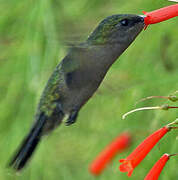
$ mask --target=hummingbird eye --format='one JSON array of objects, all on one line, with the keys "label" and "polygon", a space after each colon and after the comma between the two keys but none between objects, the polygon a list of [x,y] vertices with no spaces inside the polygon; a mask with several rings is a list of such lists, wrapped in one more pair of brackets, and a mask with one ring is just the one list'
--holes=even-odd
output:
[{"label": "hummingbird eye", "polygon": [[124,26],[128,26],[129,23],[127,19],[124,19],[120,21],[121,25]]}]

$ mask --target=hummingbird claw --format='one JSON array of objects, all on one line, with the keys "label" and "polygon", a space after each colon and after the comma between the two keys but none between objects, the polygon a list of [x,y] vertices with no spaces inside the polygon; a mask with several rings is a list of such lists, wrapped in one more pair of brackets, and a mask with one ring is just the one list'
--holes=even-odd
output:
[{"label": "hummingbird claw", "polygon": [[67,125],[65,126],[68,126],[76,122],[76,121],[78,114],[78,110],[73,110],[70,115],[65,124]]}]

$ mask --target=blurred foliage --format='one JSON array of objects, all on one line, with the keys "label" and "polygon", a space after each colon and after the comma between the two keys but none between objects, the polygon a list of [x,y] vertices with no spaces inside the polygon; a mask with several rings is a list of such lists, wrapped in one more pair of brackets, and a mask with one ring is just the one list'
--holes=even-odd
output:
[{"label": "blurred foliage", "polygon": [[[11,0],[0,0],[0,7],[0,98],[0,179],[5,180],[15,179],[24,180],[51,180],[58,179],[63,180],[96,179],[88,173],[88,165],[97,154],[116,136],[120,133],[126,130],[132,132],[134,140],[132,147],[126,152],[117,156],[105,171],[98,179],[107,180],[128,179],[127,175],[118,171],[118,159],[126,157],[139,143],[143,139],[152,132],[167,123],[173,121],[176,117],[177,110],[170,110],[165,112],[159,111],[138,112],[130,116],[124,120],[121,119],[122,114],[134,108],[135,102],[144,97],[154,95],[168,95],[177,90],[178,86],[177,76],[178,56],[178,38],[177,34],[178,20],[177,18],[155,25],[149,26],[146,31],[143,31],[137,39],[111,68],[101,86],[97,92],[92,98],[83,108],[80,113],[77,123],[69,127],[62,126],[54,131],[50,136],[44,138],[28,166],[19,174],[15,174],[6,167],[8,161],[11,156],[29,130],[32,123],[36,107],[45,84],[55,67],[67,53],[68,45],[71,43],[85,40],[89,34],[103,18],[109,15],[120,13],[131,13],[142,14],[142,10],[150,11],[173,3],[161,0],[151,0],[147,1],[137,0],[132,1],[114,0],[104,0],[100,1],[94,0],[65,0],[67,1],[57,0],[52,1],[46,0],[31,0],[27,1]],[[175,131],[168,134],[152,151],[133,173],[132,179],[143,179],[148,171],[160,156],[164,153],[174,153],[178,152],[178,144],[175,139],[177,134]],[[178,162],[176,157],[170,160],[161,176],[161,180],[177,179],[178,175],[177,166]],[[150,106],[163,104],[166,100],[151,100],[138,104],[137,106]]]}]

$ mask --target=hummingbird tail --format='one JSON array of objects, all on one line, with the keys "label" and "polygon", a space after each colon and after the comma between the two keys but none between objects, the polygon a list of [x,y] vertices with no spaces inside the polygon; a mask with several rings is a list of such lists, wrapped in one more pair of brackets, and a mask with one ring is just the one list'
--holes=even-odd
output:
[{"label": "hummingbird tail", "polygon": [[36,122],[28,135],[24,140],[17,152],[11,161],[10,160],[9,166],[11,166],[16,170],[18,171],[22,169],[26,164],[32,155],[32,154],[37,146],[41,138],[42,130],[46,121],[47,118],[46,117],[44,114],[41,114],[38,121]]}]

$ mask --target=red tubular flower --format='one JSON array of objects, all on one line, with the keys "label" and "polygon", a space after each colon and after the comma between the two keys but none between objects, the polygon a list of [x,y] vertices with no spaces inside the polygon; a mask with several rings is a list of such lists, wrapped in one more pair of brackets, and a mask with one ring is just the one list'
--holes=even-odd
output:
[{"label": "red tubular flower", "polygon": [[145,180],[158,180],[159,177],[162,170],[166,164],[166,163],[169,159],[170,156],[172,156],[168,154],[164,154],[155,164],[144,179]]},{"label": "red tubular flower", "polygon": [[106,166],[111,160],[118,152],[122,152],[124,150],[130,145],[131,139],[131,135],[128,133],[122,133],[107,146],[96,158],[91,164],[89,168],[89,171],[94,175],[98,175],[103,171]]},{"label": "red tubular flower", "polygon": [[174,4],[176,5],[172,5],[156,10],[155,10],[151,12],[147,12],[143,11],[143,13],[147,16],[144,19],[146,27],[147,26],[150,24],[153,24],[161,22],[167,20],[176,16],[178,16],[178,4]]},{"label": "red tubular flower", "polygon": [[168,125],[158,130],[149,136],[138,146],[137,147],[126,159],[122,159],[118,161],[122,163],[119,168],[121,172],[128,172],[128,176],[132,176],[131,175],[134,169],[145,157],[151,150],[156,144],[156,143],[172,128],[168,126]]}]

